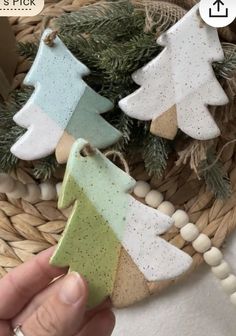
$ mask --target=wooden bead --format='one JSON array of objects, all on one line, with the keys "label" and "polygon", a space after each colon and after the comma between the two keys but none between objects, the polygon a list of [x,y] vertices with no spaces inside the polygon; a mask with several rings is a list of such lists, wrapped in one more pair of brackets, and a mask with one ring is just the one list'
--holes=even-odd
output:
[{"label": "wooden bead", "polygon": [[195,240],[199,235],[199,230],[196,225],[192,224],[193,223],[189,223],[183,227],[180,231],[180,233],[183,239],[187,241],[187,242],[191,242]]},{"label": "wooden bead", "polygon": [[40,184],[41,195],[41,199],[47,201],[51,200],[55,200],[57,197],[56,188],[52,183],[48,182],[44,182]]},{"label": "wooden bead", "polygon": [[200,253],[204,253],[209,250],[211,246],[211,242],[210,238],[206,235],[202,233],[193,241],[193,243],[192,244],[195,250]]},{"label": "wooden bead", "polygon": [[230,273],[230,271],[231,271],[229,266],[228,263],[223,260],[221,261],[223,262],[219,263],[221,264],[215,267],[212,267],[212,271],[215,276],[219,279],[222,280],[228,277]]},{"label": "wooden bead", "polygon": [[189,217],[187,213],[185,211],[181,210],[176,210],[172,217],[173,221],[174,219],[175,225],[176,227],[180,229],[186,225],[187,225],[189,221]]},{"label": "wooden bead", "polygon": [[38,185],[36,184],[31,183],[26,185],[27,192],[25,197],[24,198],[26,201],[33,204],[38,202],[40,201],[41,191]]},{"label": "wooden bead", "polygon": [[220,265],[221,262],[223,258],[223,254],[222,253],[218,248],[214,247],[212,247],[209,251],[205,252],[203,256],[206,263],[211,266],[216,266]]},{"label": "wooden bead", "polygon": [[135,186],[134,189],[134,193],[137,197],[141,198],[145,198],[148,193],[149,192],[151,188],[149,184],[147,182],[143,181],[138,181]]},{"label": "wooden bead", "polygon": [[231,303],[236,306],[236,293],[235,291],[232,295],[231,293],[230,299]]},{"label": "wooden bead", "polygon": [[234,275],[230,274],[226,279],[222,280],[221,279],[221,284],[224,291],[228,294],[233,294],[236,290],[236,277]]},{"label": "wooden bead", "polygon": [[16,182],[12,177],[7,174],[1,173],[0,176],[0,193],[9,193],[13,191],[15,186],[15,182]]},{"label": "wooden bead", "polygon": [[169,216],[172,216],[174,214],[175,210],[175,209],[172,203],[168,201],[165,201],[161,203],[157,209],[161,212]]},{"label": "wooden bead", "polygon": [[151,207],[156,208],[162,203],[164,198],[162,194],[159,191],[155,190],[151,190],[146,196],[145,201],[147,205]]},{"label": "wooden bead", "polygon": [[7,193],[7,195],[9,198],[16,199],[24,198],[26,196],[27,192],[26,185],[25,185],[19,181],[15,180],[17,181],[15,181],[14,190],[9,193]]},{"label": "wooden bead", "polygon": [[59,198],[60,194],[60,191],[62,186],[62,182],[60,182],[56,184],[56,189],[57,195]]}]

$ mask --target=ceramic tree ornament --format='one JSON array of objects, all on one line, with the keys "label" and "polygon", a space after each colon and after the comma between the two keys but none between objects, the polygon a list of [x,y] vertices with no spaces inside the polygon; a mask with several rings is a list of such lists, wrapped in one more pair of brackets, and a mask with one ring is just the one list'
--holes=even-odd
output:
[{"label": "ceramic tree ornament", "polygon": [[120,133],[101,117],[100,114],[109,110],[113,107],[112,103],[107,99],[101,96],[91,89],[85,82],[82,77],[89,74],[89,69],[74,57],[62,42],[59,37],[55,37],[52,45],[48,45],[44,40],[53,33],[50,29],[46,29],[42,36],[38,52],[32,67],[25,79],[24,84],[35,87],[35,89],[32,95],[26,104],[14,117],[15,123],[29,130],[12,146],[11,151],[19,158],[25,160],[33,160],[45,157],[55,151],[59,162],[66,162],[72,144],[77,138],[82,137],[86,139],[95,146],[99,148],[104,148],[116,142],[120,138]]},{"label": "ceramic tree ornament", "polygon": [[85,276],[90,288],[89,306],[92,307],[98,304],[107,296],[111,296],[114,306],[120,306],[133,303],[148,295],[145,281],[153,281],[171,279],[180,275],[190,267],[192,260],[190,256],[157,236],[168,230],[173,224],[173,220],[159,211],[141,203],[131,196],[130,192],[134,188],[136,181],[116,166],[96,149],[92,155],[84,156],[81,151],[88,142],[80,138],[74,143],[68,160],[66,172],[59,198],[59,207],[64,208],[74,204],[73,209],[62,238],[52,258],[51,263],[58,266],[70,266],[70,271],[77,271]]},{"label": "ceramic tree ornament", "polygon": [[228,99],[220,84],[217,80],[213,71],[212,63],[216,61],[221,61],[225,58],[223,52],[216,29],[202,23],[199,14],[199,6],[196,5],[178,22],[165,33],[158,38],[157,42],[165,48],[160,54],[149,63],[134,74],[133,79],[140,87],[137,91],[121,100],[119,104],[122,110],[131,117],[141,120],[152,120],[151,127],[151,132],[156,135],[166,138],[173,139],[177,132],[178,128],[191,137],[196,139],[203,140],[211,139],[216,137],[221,133],[209,111],[207,105],[213,105],[215,106],[227,104]]}]

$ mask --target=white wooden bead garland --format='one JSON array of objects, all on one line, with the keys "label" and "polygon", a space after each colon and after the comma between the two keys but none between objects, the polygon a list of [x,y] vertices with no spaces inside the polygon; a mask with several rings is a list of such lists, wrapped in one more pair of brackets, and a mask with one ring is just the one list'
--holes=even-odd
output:
[{"label": "white wooden bead garland", "polygon": [[163,202],[159,205],[157,209],[161,212],[169,216],[172,216],[174,214],[175,210],[175,209],[172,203],[168,202],[169,201],[165,201]]},{"label": "white wooden bead garland", "polygon": [[44,201],[55,200],[57,199],[57,190],[56,186],[52,183],[48,181],[40,184],[39,185],[35,184],[25,184],[21,182],[16,180],[8,174],[0,173],[0,193],[4,193],[10,198],[17,199],[21,198],[33,204],[38,202],[42,200]]},{"label": "white wooden bead garland", "polygon": [[153,190],[149,191],[145,198],[145,200],[146,204],[150,206],[151,207],[156,208],[163,202],[164,198],[162,194],[156,190]]},{"label": "white wooden bead garland", "polygon": [[145,198],[148,193],[149,192],[151,188],[149,184],[147,182],[143,181],[138,181],[136,184],[136,185],[134,189],[134,193],[137,197],[141,198]]},{"label": "white wooden bead garland", "polygon": [[234,275],[230,274],[228,277],[222,280],[221,279],[221,284],[224,291],[228,294],[232,294],[236,292],[236,277]]},{"label": "white wooden bead garland", "polygon": [[188,214],[184,211],[179,209],[180,210],[176,210],[172,217],[173,218],[175,222],[175,226],[180,229],[185,226],[185,225],[189,223],[189,218]]},{"label": "white wooden bead garland", "polygon": [[189,223],[182,227],[180,231],[182,238],[188,242],[192,242],[193,241],[199,236],[199,231],[195,224]]},{"label": "white wooden bead garland", "polygon": [[194,248],[197,252],[202,253],[202,254],[208,251],[211,247],[211,242],[210,238],[206,235],[202,233],[200,233],[198,237],[194,240],[192,244]]},{"label": "white wooden bead garland", "polygon": [[229,276],[231,269],[230,271],[230,267],[226,261],[222,260],[222,261],[218,266],[212,267],[212,271],[215,276],[220,280],[224,279]]},{"label": "white wooden bead garland", "polygon": [[205,252],[203,256],[206,263],[210,266],[215,267],[221,264],[221,263],[223,259],[223,255],[221,251],[217,248],[216,247],[212,247],[209,251]]},{"label": "white wooden bead garland", "polygon": [[48,182],[44,182],[39,185],[41,193],[41,199],[44,200],[55,200],[57,197],[57,191],[55,185],[47,181]]},{"label": "white wooden bead garland", "polygon": [[202,254],[205,261],[211,268],[212,272],[218,280],[219,279],[223,290],[230,295],[230,300],[236,307],[236,277],[231,272],[230,267],[226,261],[224,261],[222,252],[217,248],[213,246],[209,237],[205,234],[199,232],[199,230],[195,224],[189,222],[189,216],[184,210],[175,210],[174,206],[169,201],[163,201],[164,199],[163,195],[158,190],[152,190],[147,186],[147,182],[140,181],[136,183],[138,187],[134,189],[134,194],[139,197],[143,197],[148,205],[172,217],[175,223],[175,227],[180,230],[181,237],[187,242],[191,242],[193,247],[197,252]]}]

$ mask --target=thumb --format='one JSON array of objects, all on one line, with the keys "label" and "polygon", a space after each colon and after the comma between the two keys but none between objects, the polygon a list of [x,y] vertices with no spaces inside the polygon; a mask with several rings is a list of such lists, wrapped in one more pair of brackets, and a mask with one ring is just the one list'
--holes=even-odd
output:
[{"label": "thumb", "polygon": [[87,287],[83,279],[77,273],[73,272],[66,276],[57,292],[46,300],[44,304],[39,307],[22,325],[22,331],[25,336],[65,336],[63,335],[71,336],[76,334],[82,326],[82,324],[86,307],[87,295]]}]

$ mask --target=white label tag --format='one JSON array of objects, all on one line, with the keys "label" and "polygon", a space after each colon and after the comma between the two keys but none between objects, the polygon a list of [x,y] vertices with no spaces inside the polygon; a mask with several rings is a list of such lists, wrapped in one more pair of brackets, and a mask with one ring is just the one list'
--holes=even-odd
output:
[{"label": "white label tag", "polygon": [[34,16],[40,13],[42,10],[44,6],[44,0],[0,0],[0,16]]}]

